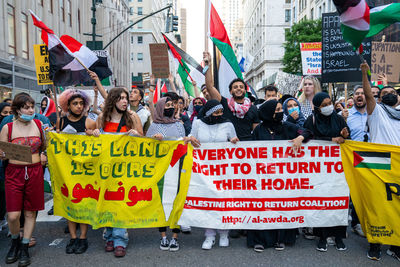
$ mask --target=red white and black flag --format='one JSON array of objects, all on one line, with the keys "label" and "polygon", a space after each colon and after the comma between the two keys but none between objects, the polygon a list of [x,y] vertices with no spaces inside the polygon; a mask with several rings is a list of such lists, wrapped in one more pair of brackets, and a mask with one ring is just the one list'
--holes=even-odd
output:
[{"label": "red white and black flag", "polygon": [[48,28],[30,9],[34,25],[38,27],[42,30],[41,38],[48,48],[50,68],[49,74],[55,86],[67,86],[88,83],[92,81],[82,64],[86,66],[90,70],[95,71],[101,80],[111,75],[112,73],[110,69],[99,62],[99,59],[95,53],[70,36],[64,35],[59,38],[54,33],[52,29]]}]

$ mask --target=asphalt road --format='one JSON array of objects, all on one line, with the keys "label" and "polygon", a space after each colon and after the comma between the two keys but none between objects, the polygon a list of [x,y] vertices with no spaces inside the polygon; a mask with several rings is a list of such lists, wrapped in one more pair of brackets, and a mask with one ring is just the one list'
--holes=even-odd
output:
[{"label": "asphalt road", "polygon": [[[400,266],[400,262],[386,255],[386,246],[384,247],[382,260],[378,262],[367,259],[366,254],[368,244],[365,238],[360,237],[349,231],[349,237],[345,240],[348,250],[343,252],[338,251],[331,245],[326,253],[315,251],[316,241],[305,240],[303,237],[299,237],[294,247],[288,247],[283,251],[276,251],[271,248],[266,250],[262,253],[257,253],[246,247],[246,240],[243,236],[239,239],[231,239],[230,248],[220,248],[217,243],[211,251],[205,251],[200,248],[203,241],[203,229],[193,229],[190,235],[181,234],[179,239],[181,248],[178,252],[160,251],[159,246],[159,234],[157,229],[129,229],[130,240],[126,256],[122,258],[115,258],[112,253],[105,253],[102,237],[102,229],[90,230],[88,234],[89,248],[85,254],[77,255],[67,255],[64,248],[69,240],[69,235],[64,233],[65,219],[50,222],[41,217],[42,221],[38,223],[34,234],[38,241],[36,246],[30,249],[32,260],[32,266],[132,266],[270,266],[391,266]],[[6,231],[1,231],[0,236],[0,266],[5,266],[4,259],[8,250],[9,240],[6,236]],[[7,266],[17,266],[17,263]]]}]

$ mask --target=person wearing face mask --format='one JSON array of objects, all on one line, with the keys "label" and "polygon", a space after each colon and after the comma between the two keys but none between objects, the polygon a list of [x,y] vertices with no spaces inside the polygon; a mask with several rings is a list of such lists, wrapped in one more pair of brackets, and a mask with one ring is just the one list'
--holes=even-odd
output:
[{"label": "person wearing face mask", "polygon": [[[334,112],[334,107],[329,95],[324,92],[318,92],[313,99],[314,110],[312,115],[308,117],[304,125],[304,127],[310,130],[313,134],[313,139],[320,140],[332,141],[339,144],[349,137],[350,131],[343,117]],[[347,248],[342,239],[346,237],[346,226],[334,226],[336,227],[314,228],[314,235],[318,236],[320,239],[317,245],[317,250],[323,252],[327,252],[327,237],[335,237],[336,249],[340,251],[346,250]]]},{"label": "person wearing face mask", "polygon": [[204,98],[200,97],[197,97],[193,99],[192,103],[193,107],[193,111],[190,117],[190,121],[192,122],[196,120],[199,113],[203,107],[206,103],[206,100]]},{"label": "person wearing face mask", "polygon": [[41,107],[40,114],[45,115],[43,116],[49,117],[50,115],[51,114],[56,111],[56,106],[53,100],[50,98],[44,95],[41,101]]},{"label": "person wearing face mask", "polygon": [[291,97],[291,98],[286,99],[283,104],[283,111],[285,116],[286,114],[286,121],[293,123],[301,127],[303,126],[305,121],[304,114],[302,113],[300,103],[295,98]]},{"label": "person wearing face mask", "polygon": [[[7,223],[5,219],[6,209],[5,190],[4,186],[5,172],[3,161],[1,161],[0,164],[0,231],[2,230],[2,226],[3,228]],[[10,104],[6,102],[2,102],[1,104],[0,102],[0,123],[3,119],[3,118],[11,114],[11,106]]]},{"label": "person wearing face mask", "polygon": [[[287,121],[283,122],[283,115],[282,104],[273,99],[263,103],[259,108],[258,115],[262,122],[253,130],[253,140],[290,140],[293,144],[293,149],[297,151],[301,146],[303,141],[308,141],[311,136],[311,132],[297,125]],[[277,250],[284,250],[286,245],[294,245],[296,239],[297,229],[281,229],[277,230],[249,230],[247,234],[247,243],[248,247],[252,247],[256,252],[262,252],[264,248],[273,247]]]},{"label": "person wearing face mask", "polygon": [[[391,86],[385,86],[380,92],[377,104],[375,101],[368,78],[369,65],[366,63],[361,64],[363,86],[366,102],[366,108],[368,115],[368,123],[371,143],[376,143],[400,146],[400,110],[395,108],[399,106],[399,101],[397,93]],[[367,258],[374,260],[381,260],[381,244],[374,244],[370,243],[370,248],[367,254]],[[400,261],[400,246],[392,246],[385,252],[389,255]]]},{"label": "person wearing face mask", "polygon": [[[15,120],[2,129],[0,135],[0,141],[29,146],[32,154],[32,163],[23,162],[10,159],[5,171],[6,207],[7,209],[9,230],[11,233],[12,243],[6,257],[6,263],[9,264],[19,260],[19,266],[28,266],[31,262],[28,249],[30,240],[35,226],[37,211],[44,209],[44,189],[43,166],[47,160],[46,156],[42,153],[45,149],[45,139],[41,122],[35,119],[34,107],[35,103],[33,99],[28,95],[24,94],[19,94],[14,99],[11,107]],[[25,220],[22,241],[20,238],[20,217],[23,209]],[[7,154],[0,150],[0,157],[2,160],[7,159]]]},{"label": "person wearing face mask", "polygon": [[[194,136],[198,140],[204,143],[225,142],[229,141],[235,144],[238,140],[233,124],[228,120],[223,117],[223,106],[216,100],[209,100],[204,106],[199,115],[199,119],[193,122],[192,130],[190,136]],[[202,245],[202,249],[207,250],[211,249],[215,242],[217,230],[220,236],[219,243],[219,247],[228,247],[229,245],[228,230],[224,230],[206,229],[205,234],[205,239]]]},{"label": "person wearing face mask", "polygon": [[[193,137],[185,138],[185,130],[183,124],[179,120],[174,117],[175,113],[174,105],[171,98],[167,97],[162,97],[156,104],[156,108],[154,113],[153,122],[150,126],[146,134],[147,138],[148,137],[154,138],[161,141],[166,138],[172,139],[177,140],[175,139],[183,138],[187,142],[191,141],[194,146],[198,146],[199,144],[198,140]],[[160,244],[160,249],[164,251],[179,251],[178,234],[180,233],[180,229],[176,228],[172,230],[173,234],[171,240],[167,240],[166,227],[160,227],[159,231],[161,235]]]},{"label": "person wearing face mask", "polygon": [[[92,131],[94,136],[98,136],[101,132],[108,133],[123,133],[138,136],[143,136],[143,128],[139,116],[134,112],[128,110],[129,93],[125,87],[116,87],[111,89],[106,97],[103,110],[97,119],[96,124],[96,129]],[[114,252],[114,257],[124,257],[126,254],[126,250],[129,240],[127,229],[121,228],[106,227],[104,238],[106,239],[105,252]]]}]

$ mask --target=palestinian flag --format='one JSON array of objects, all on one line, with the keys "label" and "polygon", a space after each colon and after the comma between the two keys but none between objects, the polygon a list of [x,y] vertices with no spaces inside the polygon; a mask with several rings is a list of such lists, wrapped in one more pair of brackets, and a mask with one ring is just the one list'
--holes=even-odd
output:
[{"label": "palestinian flag", "polygon": [[199,64],[189,55],[184,51],[177,46],[163,34],[164,39],[168,46],[169,51],[173,57],[178,70],[178,73],[181,79],[186,91],[190,96],[195,97],[194,87],[192,83],[194,81],[196,81],[198,87],[205,83],[205,77],[202,72],[204,68]]},{"label": "palestinian flag", "polygon": [[391,170],[391,153],[389,152],[375,152],[357,151],[353,151],[354,160],[352,165],[356,168],[381,169],[379,170]]},{"label": "palestinian flag", "polygon": [[168,90],[166,84],[167,83],[163,83],[163,85],[161,87],[161,95],[162,95],[168,92]]},{"label": "palestinian flag", "polygon": [[95,53],[70,36],[64,35],[59,38],[54,34],[53,30],[49,28],[30,10],[34,25],[40,28],[42,31],[41,37],[43,41],[48,47],[50,68],[49,74],[55,86],[67,86],[81,84],[89,82],[92,82],[92,80],[82,64],[86,66],[89,70],[95,71],[101,80],[111,75],[111,72],[108,67],[104,67]]},{"label": "palestinian flag", "polygon": [[210,0],[209,3],[209,35],[214,44],[218,49],[221,54],[221,57],[218,66],[218,88],[221,95],[227,98],[231,98],[231,94],[229,92],[229,85],[232,80],[236,78],[243,78],[236,56],[234,52],[224,25],[221,20],[218,14]]},{"label": "palestinian flag", "polygon": [[394,3],[386,5],[375,7],[370,10],[370,29],[368,34],[367,37],[371,37],[377,34],[387,27],[395,23],[400,22],[400,3]]}]

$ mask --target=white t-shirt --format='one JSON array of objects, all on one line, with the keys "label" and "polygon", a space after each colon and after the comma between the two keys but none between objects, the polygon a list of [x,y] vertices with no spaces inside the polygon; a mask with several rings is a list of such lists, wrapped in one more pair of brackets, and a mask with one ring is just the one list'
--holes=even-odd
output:
[{"label": "white t-shirt", "polygon": [[198,119],[193,122],[190,136],[194,136],[197,139],[202,143],[226,142],[235,137],[236,135],[235,128],[231,122],[227,122],[210,125],[206,124],[202,120]]},{"label": "white t-shirt", "polygon": [[400,120],[392,119],[387,113],[379,104],[376,104],[375,108],[371,115],[368,115],[368,122],[371,141],[373,143],[377,143],[395,145],[400,146]]},{"label": "white t-shirt", "polygon": [[151,114],[146,108],[143,108],[137,112],[137,114],[139,117],[141,121],[142,125],[143,128],[145,124],[149,118]]}]

